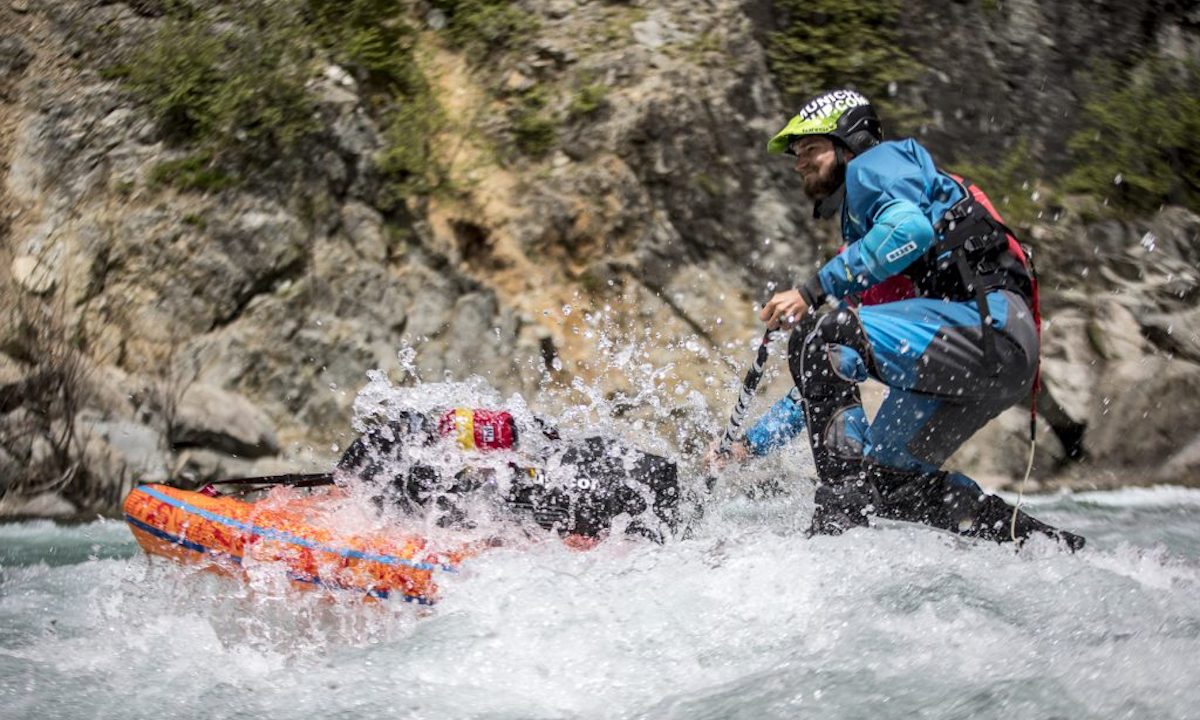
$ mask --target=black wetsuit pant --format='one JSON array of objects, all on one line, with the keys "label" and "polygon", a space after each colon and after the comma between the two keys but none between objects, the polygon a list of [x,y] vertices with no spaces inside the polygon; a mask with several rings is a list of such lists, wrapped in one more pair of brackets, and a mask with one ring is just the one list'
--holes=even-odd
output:
[{"label": "black wetsuit pant", "polygon": [[[871,320],[865,324],[856,310],[842,309],[808,319],[793,332],[789,345],[789,366],[800,393],[819,481],[811,533],[835,534],[867,523],[867,515],[926,524],[961,534],[997,541],[1023,540],[1035,532],[1066,540],[1073,547],[1082,546],[1082,538],[1058,530],[1018,511],[1014,523],[1012,507],[960,473],[932,470],[980,427],[1028,390],[1036,357],[1036,333],[1014,294],[1006,294],[1008,313],[996,334],[999,368],[983,352],[978,322],[955,322],[955,313],[966,314],[962,305],[932,301],[912,301],[862,310]],[[867,429],[858,384],[869,375],[893,388],[880,414],[886,416],[886,427]],[[920,470],[882,462],[867,451],[866,437],[873,439],[873,451],[924,466]],[[912,313],[913,343],[903,336],[910,328],[904,313]],[[912,345],[924,334],[930,340],[915,351]]]}]

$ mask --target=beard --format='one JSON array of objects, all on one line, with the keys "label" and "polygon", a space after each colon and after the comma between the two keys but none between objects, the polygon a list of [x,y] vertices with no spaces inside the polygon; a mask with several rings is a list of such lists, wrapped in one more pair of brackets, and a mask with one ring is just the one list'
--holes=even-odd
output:
[{"label": "beard", "polygon": [[829,166],[818,172],[803,175],[803,188],[806,196],[810,199],[815,201],[831,195],[837,190],[841,182],[836,164],[830,164]]}]

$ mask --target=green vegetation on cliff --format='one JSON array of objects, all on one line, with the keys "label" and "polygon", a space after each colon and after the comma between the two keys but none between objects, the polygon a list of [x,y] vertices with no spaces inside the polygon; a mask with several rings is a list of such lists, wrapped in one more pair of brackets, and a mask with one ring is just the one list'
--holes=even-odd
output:
[{"label": "green vegetation on cliff", "polygon": [[437,105],[414,57],[416,33],[405,19],[405,4],[378,0],[313,0],[286,6],[257,0],[229,4],[175,7],[144,44],[108,71],[145,102],[169,142],[190,151],[184,158],[161,165],[154,173],[154,180],[193,190],[217,190],[242,181],[252,169],[278,167],[280,162],[298,169],[304,143],[324,133],[311,83],[325,62],[343,67],[359,84],[370,109],[381,125],[386,145],[375,161],[388,197],[427,188],[434,171],[428,140],[441,120]]},{"label": "green vegetation on cliff", "polygon": [[[1104,64],[1076,78],[1083,107],[1064,121],[1072,133],[1068,144],[1071,166],[1069,171],[1047,175],[1047,166],[1061,165],[1061,158],[1038,157],[1046,138],[1032,134],[1007,139],[1004,150],[961,147],[942,153],[960,158],[951,168],[980,182],[1014,225],[1036,222],[1050,195],[1060,192],[1084,193],[1104,199],[1112,213],[1128,217],[1155,211],[1166,203],[1200,210],[1200,64],[1152,57],[1132,57],[1126,65]],[[774,4],[778,30],[768,35],[768,58],[771,71],[784,96],[794,101],[830,87],[853,87],[867,94],[879,107],[887,135],[894,137],[915,131],[914,120],[929,114],[933,108],[906,106],[892,100],[894,84],[915,81],[920,67],[906,37],[898,30],[904,9],[898,0],[869,3],[845,3],[834,0],[780,0]]]},{"label": "green vegetation on cliff", "polygon": [[557,143],[559,121],[548,112],[549,94],[540,89],[535,88],[521,94],[511,114],[512,131],[517,149],[526,155],[536,158],[546,155]]},{"label": "green vegetation on cliff", "polygon": [[781,30],[770,34],[768,41],[768,59],[771,70],[785,95],[797,99],[834,87],[854,87],[884,106],[894,125],[902,115],[899,108],[892,108],[886,100],[890,84],[910,80],[919,66],[905,50],[896,30],[903,5],[897,0],[884,0],[868,3],[851,3],[840,0],[780,0],[774,4],[781,19]]},{"label": "green vegetation on cliff", "polygon": [[1030,150],[1029,138],[1020,138],[998,162],[965,162],[950,164],[947,169],[976,184],[985,191],[994,206],[1009,226],[1017,229],[1026,228],[1038,220],[1047,199],[1039,195],[1038,185],[1039,171]]},{"label": "green vegetation on cliff", "polygon": [[[466,54],[480,73],[484,59],[494,64],[497,52],[521,49],[539,26],[537,17],[508,0],[430,0],[424,5],[405,0],[300,0],[294,3],[246,0],[224,3],[172,0],[149,37],[107,70],[145,103],[170,143],[185,152],[153,170],[150,182],[201,191],[216,191],[244,182],[248,175],[267,172],[297,176],[313,154],[305,150],[331,133],[318,98],[320,76],[334,64],[347,72],[379,131],[383,145],[374,158],[380,207],[394,207],[410,194],[430,192],[444,176],[430,148],[445,119],[417,58],[418,24],[429,23],[451,47]],[[1105,66],[1088,75],[1082,111],[1069,120],[1082,128],[1071,137],[1072,170],[1061,177],[1045,177],[1037,154],[1040,138],[1018,137],[1002,155],[993,148],[985,160],[968,153],[957,168],[981,182],[1017,224],[1035,219],[1041,206],[1032,196],[1036,183],[1105,197],[1114,212],[1130,214],[1153,211],[1166,202],[1200,208],[1200,68],[1148,59],[1129,68]],[[896,84],[915,80],[920,67],[898,28],[903,10],[899,0],[862,4],[823,0],[779,0],[775,5],[778,30],[768,35],[769,66],[780,88],[793,101],[824,88],[847,85],[865,91],[879,106],[890,136],[904,135],[928,108],[907,107],[890,100]],[[515,93],[501,142],[533,159],[547,155],[558,144],[561,124],[582,122],[604,105],[608,87],[596,82],[579,85],[564,107],[555,102],[551,84]],[[323,85],[340,81],[329,75]]]},{"label": "green vegetation on cliff", "polygon": [[[231,3],[181,2],[164,5],[165,16],[148,39],[106,70],[146,104],[169,143],[187,152],[184,156],[161,164],[152,174],[152,182],[189,190],[216,191],[244,182],[250,174],[262,172],[296,175],[311,155],[304,148],[330,132],[321,117],[316,80],[330,63],[352,76],[384,142],[373,163],[380,180],[377,203],[385,209],[399,204],[407,194],[428,192],[439,184],[442,173],[431,151],[431,141],[445,119],[417,60],[417,22],[429,21],[451,45],[478,62],[496,50],[515,47],[538,26],[534,16],[503,0],[432,0],[423,21],[415,19],[415,3],[391,0],[310,0],[282,4],[261,0],[241,0]],[[555,121],[544,112],[545,102],[526,103],[513,115],[512,138],[519,151],[537,157],[556,141]],[[431,6],[445,24],[428,13]]]},{"label": "green vegetation on cliff", "polygon": [[981,184],[1012,226],[1035,223],[1050,198],[1038,196],[1039,184],[1046,182],[1056,192],[1080,193],[1104,199],[1112,216],[1133,217],[1155,212],[1165,204],[1176,204],[1200,212],[1200,66],[1178,65],[1155,59],[1126,70],[1108,64],[1089,73],[1084,84],[1088,89],[1078,117],[1079,127],[1071,136],[1068,145],[1072,164],[1068,173],[1044,179],[1028,136],[1019,138],[1008,152],[994,162],[964,161],[951,168]]},{"label": "green vegetation on cliff", "polygon": [[[204,12],[180,12],[163,20],[149,42],[138,48],[127,62],[113,70],[147,105],[169,141],[192,149],[192,155],[174,164],[176,183],[188,189],[210,190],[230,184],[238,174],[237,168],[265,163],[292,152],[301,140],[316,130],[313,103],[305,89],[309,67],[304,47],[293,40],[302,32],[299,17],[264,5],[251,15],[247,6],[239,5],[214,16]],[[168,179],[166,165],[154,174],[161,180]]]},{"label": "green vegetation on cliff", "polygon": [[407,193],[429,191],[439,172],[431,155],[430,139],[440,126],[442,115],[431,89],[415,59],[416,32],[400,13],[400,4],[387,0],[354,0],[347,2],[332,0],[307,0],[314,31],[334,61],[351,72],[363,87],[376,115],[380,117],[385,147],[376,158],[376,166],[385,181],[379,202],[386,207],[398,204]]},{"label": "green vegetation on cliff", "polygon": [[515,46],[523,38],[531,36],[538,28],[537,19],[509,0],[431,0],[430,5],[447,15],[445,33],[451,43],[467,51],[474,61],[481,61],[492,51]]},{"label": "green vegetation on cliff", "polygon": [[1118,211],[1126,213],[1154,212],[1164,203],[1178,204],[1200,212],[1200,65],[1176,66],[1154,59],[1130,71],[1107,67],[1090,74],[1091,91],[1085,100],[1083,127],[1072,137],[1069,145],[1076,166],[1065,180],[1068,189],[1103,196]]},{"label": "green vegetation on cliff", "polygon": [[415,31],[399,14],[400,4],[386,0],[308,0],[306,4],[307,24],[312,34],[330,54],[332,61],[349,70],[361,82],[374,91],[390,91],[405,96],[426,92],[427,88],[413,57]]}]

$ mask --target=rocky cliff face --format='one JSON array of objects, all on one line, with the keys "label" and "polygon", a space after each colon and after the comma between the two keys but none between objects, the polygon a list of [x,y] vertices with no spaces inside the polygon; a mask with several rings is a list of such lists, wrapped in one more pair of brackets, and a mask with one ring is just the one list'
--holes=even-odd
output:
[{"label": "rocky cliff face", "polygon": [[922,67],[918,80],[896,91],[908,104],[930,109],[914,123],[927,142],[945,158],[998,158],[1021,142],[1040,160],[1041,169],[1053,174],[1069,169],[1068,140],[1082,124],[1081,104],[1093,89],[1091,71],[1114,72],[1155,56],[1195,60],[1200,52],[1197,9],[1190,4],[1158,0],[1138,3],[1019,0],[996,2],[921,2],[903,16],[905,43]]},{"label": "rocky cliff face", "polygon": [[[612,399],[652,395],[628,411],[681,432],[669,436],[680,446],[700,441],[724,413],[756,329],[753,304],[827,254],[835,228],[814,225],[787,163],[764,156],[764,142],[789,113],[768,68],[764,41],[785,20],[771,3],[530,0],[514,6],[537,21],[520,41],[481,57],[447,38],[445,3],[411,5],[414,57],[444,116],[429,146],[444,181],[436,188],[409,191],[402,203],[382,202],[377,164],[389,140],[367,86],[321,52],[303,66],[320,133],[282,170],[227,188],[184,189],[163,180],[162,168],[189,156],[118,77],[104,70],[169,20],[159,4],[13,1],[0,6],[0,159],[3,163],[0,287],[7,306],[0,359],[6,511],[54,514],[111,509],[133,481],[328,466],[334,445],[348,438],[354,394],[374,368],[400,383],[481,377],[503,395],[518,392],[536,406],[568,402],[573,381]],[[1174,206],[1138,221],[1105,220],[1079,199],[1055,208],[1030,234],[1041,252],[1048,315],[1045,375],[1065,417],[1090,424],[1083,445],[1111,482],[1188,480],[1200,475],[1200,423],[1186,405],[1200,381],[1196,258],[1200,218]],[[1027,128],[1050,158],[1059,158],[1051,132],[1034,117],[986,109],[1042,107],[1070,115],[1076,90],[1050,91],[1043,80],[1093,49],[1115,55],[1148,48],[1193,53],[1192,25],[1171,8],[1143,8],[1132,33],[1123,7],[1082,15],[1069,33],[1060,19],[1064,4],[956,3],[937,16],[932,4],[904,21],[927,69],[897,94],[936,111],[922,127],[935,152],[962,155],[980,135],[1004,145]],[[967,468],[1004,482],[1024,471],[1023,422],[1016,410],[959,453]],[[1045,436],[1036,476],[1053,483],[1063,454],[1056,438]],[[997,32],[983,43],[952,32],[966,13]],[[976,112],[988,132],[962,134]],[[1091,466],[1077,481],[1100,477]]]}]

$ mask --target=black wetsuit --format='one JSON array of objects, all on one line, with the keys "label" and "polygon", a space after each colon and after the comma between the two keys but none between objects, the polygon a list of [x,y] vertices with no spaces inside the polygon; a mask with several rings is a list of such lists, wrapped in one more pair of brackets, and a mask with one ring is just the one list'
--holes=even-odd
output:
[{"label": "black wetsuit", "polygon": [[675,462],[637,450],[611,438],[591,437],[580,440],[564,440],[549,431],[534,463],[507,462],[502,468],[505,478],[497,478],[496,463],[469,466],[448,477],[447,471],[412,459],[406,448],[429,446],[443,439],[434,422],[416,412],[372,428],[353,442],[338,463],[338,469],[378,488],[377,501],[398,506],[410,513],[434,512],[439,525],[451,527],[470,523],[462,500],[478,493],[496,491],[503,506],[547,529],[595,538],[610,530],[617,516],[629,516],[625,532],[661,542],[678,527],[680,493]]}]

